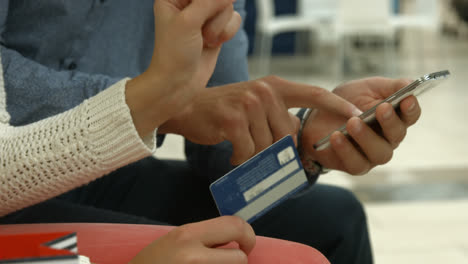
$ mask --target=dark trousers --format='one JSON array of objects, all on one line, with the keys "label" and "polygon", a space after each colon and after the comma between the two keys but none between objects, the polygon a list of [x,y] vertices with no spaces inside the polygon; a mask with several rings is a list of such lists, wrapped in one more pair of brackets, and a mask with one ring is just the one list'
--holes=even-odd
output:
[{"label": "dark trousers", "polygon": [[[19,223],[89,222],[155,224],[179,225],[219,216],[208,188],[209,183],[207,175],[195,175],[186,162],[180,161],[164,161],[148,158],[130,165],[97,180],[89,184],[58,197],[0,218],[0,223],[6,224]],[[361,264],[372,263],[372,256],[365,215],[362,206],[352,193],[341,188],[317,184],[306,191],[286,201],[255,221],[252,225],[257,235],[279,238],[306,244],[318,249],[334,264],[347,263],[357,263]]]}]

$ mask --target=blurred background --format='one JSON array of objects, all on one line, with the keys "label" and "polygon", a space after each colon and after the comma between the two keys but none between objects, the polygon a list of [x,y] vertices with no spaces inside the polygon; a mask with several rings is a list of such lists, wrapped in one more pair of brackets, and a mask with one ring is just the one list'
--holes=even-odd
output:
[{"label": "blurred background", "polygon": [[[403,77],[415,79],[427,73],[447,69],[453,74],[448,81],[421,96],[419,101],[424,112],[419,122],[411,128],[405,140],[397,150],[391,162],[375,169],[365,176],[355,177],[338,172],[331,172],[321,177],[319,182],[342,186],[354,192],[366,207],[376,264],[397,263],[439,263],[468,264],[468,121],[466,109],[468,98],[468,0],[247,0],[247,16],[245,27],[250,40],[249,69],[252,79],[272,74],[291,80],[320,86],[331,90],[344,81],[372,76]],[[181,137],[171,136],[157,155],[164,158],[183,159],[183,145]]]}]

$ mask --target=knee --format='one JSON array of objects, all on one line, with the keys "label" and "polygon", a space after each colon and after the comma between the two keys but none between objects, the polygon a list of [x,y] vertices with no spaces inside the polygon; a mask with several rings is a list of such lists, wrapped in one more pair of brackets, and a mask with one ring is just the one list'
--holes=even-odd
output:
[{"label": "knee", "polygon": [[347,215],[344,215],[345,217],[354,219],[359,220],[365,220],[366,218],[365,210],[362,204],[355,195],[355,194],[348,190],[340,188],[336,188],[340,190],[339,193],[343,206],[342,210]]},{"label": "knee", "polygon": [[318,200],[319,205],[317,207],[319,210],[320,218],[329,224],[326,225],[334,229],[334,231],[341,233],[346,233],[359,227],[367,228],[365,209],[354,193],[346,189],[339,187],[319,184],[311,190],[310,197],[312,199]]},{"label": "knee", "polygon": [[367,230],[367,218],[365,210],[362,204],[356,196],[349,190],[337,187],[330,187],[336,189],[332,192],[334,193],[333,197],[339,205],[338,207],[339,209],[335,211],[338,215],[334,216],[341,222],[339,225],[344,233],[352,232],[353,233],[358,232],[362,232],[363,230]]}]

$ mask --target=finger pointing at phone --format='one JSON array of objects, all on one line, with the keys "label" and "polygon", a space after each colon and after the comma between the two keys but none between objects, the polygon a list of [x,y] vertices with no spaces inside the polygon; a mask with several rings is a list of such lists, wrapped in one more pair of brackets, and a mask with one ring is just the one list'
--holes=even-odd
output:
[{"label": "finger pointing at phone", "polygon": [[233,8],[233,0],[154,0],[154,20],[155,24],[153,56],[147,69],[140,75],[127,82],[126,101],[130,108],[135,126],[140,136],[144,137],[151,133],[171,116],[183,109],[198,91],[205,88],[209,79],[213,73],[222,44],[232,38],[240,28],[241,22],[241,17]]},{"label": "finger pointing at phone", "polygon": [[182,135],[191,141],[198,144],[211,145],[227,140],[233,144],[233,152],[231,163],[236,165],[241,163],[288,134],[296,135],[301,121],[295,116],[290,114],[288,109],[292,107],[312,107],[325,110],[347,119],[360,113],[356,106],[339,96],[319,87],[291,82],[272,75],[261,79],[205,89],[198,94],[193,102],[179,115],[169,120],[159,128],[158,133],[174,133]]}]

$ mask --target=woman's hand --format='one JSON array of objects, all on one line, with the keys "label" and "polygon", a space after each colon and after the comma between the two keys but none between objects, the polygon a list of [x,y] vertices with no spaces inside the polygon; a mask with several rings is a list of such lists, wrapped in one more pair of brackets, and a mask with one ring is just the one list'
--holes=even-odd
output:
[{"label": "woman's hand", "polygon": [[[349,119],[327,111],[319,110],[307,120],[303,131],[302,144],[307,159],[319,161],[325,167],[344,171],[354,175],[360,175],[364,174],[377,165],[384,164],[391,160],[394,151],[405,137],[408,127],[414,124],[422,113],[415,96],[410,96],[402,101],[400,105],[400,111],[398,115],[391,105],[387,103],[381,105],[377,108],[376,117],[378,124],[377,132],[366,124],[360,119],[356,117]],[[333,92],[352,103],[364,111],[379,103],[395,92],[409,84],[410,80],[400,79],[392,79],[377,77],[352,81],[339,86]],[[352,139],[351,141],[339,132],[334,132],[330,139],[331,146],[321,151],[315,151],[313,145],[323,137],[327,135],[332,131],[337,129],[346,122],[346,128]]]},{"label": "woman's hand", "polygon": [[[251,226],[243,220],[237,217],[231,216],[225,216],[201,222],[186,225],[176,228],[164,236],[155,241],[140,252],[129,264],[151,264],[155,263],[174,264],[196,263],[205,264],[216,263],[231,264],[247,264],[247,255],[251,252],[255,245],[255,235]],[[232,242],[238,243],[239,248],[218,248],[221,246]]]}]

